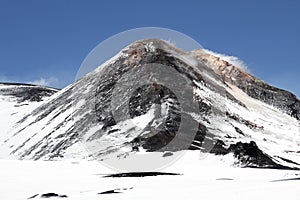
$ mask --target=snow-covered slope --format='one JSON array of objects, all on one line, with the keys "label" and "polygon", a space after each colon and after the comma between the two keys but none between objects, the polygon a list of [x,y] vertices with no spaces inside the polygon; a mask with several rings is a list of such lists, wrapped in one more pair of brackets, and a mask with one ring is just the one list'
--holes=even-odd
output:
[{"label": "snow-covered slope", "polygon": [[[0,150],[2,158],[12,156],[24,159],[50,159],[62,157],[83,157],[87,155],[85,149],[94,155],[104,158],[129,154],[140,154],[135,150],[144,151],[152,151],[158,149],[167,144],[171,144],[164,150],[173,151],[188,149],[197,149],[223,155],[231,153],[237,158],[236,164],[244,166],[255,166],[281,168],[287,167],[299,168],[300,158],[300,149],[299,100],[294,99],[292,94],[269,86],[263,82],[225,62],[215,62],[215,58],[202,54],[201,50],[192,52],[185,52],[163,41],[157,40],[143,40],[130,45],[113,58],[75,83],[53,95],[41,105],[15,123],[13,128],[0,138]],[[130,88],[126,88],[122,91],[115,89],[128,71],[133,70],[139,71],[141,66],[153,63],[168,67],[182,75],[187,86],[192,87],[194,96],[189,99],[195,101],[199,106],[198,112],[189,112],[189,104],[186,110],[180,108],[175,96],[165,88],[158,86],[140,87],[137,93],[130,93]],[[183,137],[177,139],[176,132],[180,125],[180,119],[192,124],[197,124],[198,130],[184,131]],[[131,86],[138,85],[141,80],[151,79],[150,74],[146,74],[142,77],[132,76],[127,81]],[[126,118],[125,114],[115,119],[113,113],[117,111],[124,114],[128,101],[132,119]],[[152,128],[163,127],[157,135],[153,135]],[[168,80],[173,87],[181,88],[175,80]],[[185,95],[185,90],[180,90],[178,94]],[[155,114],[158,110],[162,113],[159,117]],[[171,142],[176,138],[176,143]]]},{"label": "snow-covered slope", "polygon": [[50,88],[34,85],[27,84],[7,83],[0,83],[0,126],[1,132],[0,139],[3,143],[8,137],[7,133],[13,130],[13,125],[15,125],[17,121],[21,119],[27,114],[42,104],[45,100],[58,91],[57,89]]}]

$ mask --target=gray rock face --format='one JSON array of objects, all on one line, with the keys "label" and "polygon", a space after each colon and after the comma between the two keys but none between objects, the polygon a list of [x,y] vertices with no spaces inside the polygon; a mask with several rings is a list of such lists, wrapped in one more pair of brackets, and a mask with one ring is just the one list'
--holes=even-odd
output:
[{"label": "gray rock face", "polygon": [[236,85],[244,91],[251,97],[262,101],[277,108],[278,108],[298,120],[300,120],[300,102],[295,95],[287,91],[276,88],[264,83],[259,81],[259,82],[255,81],[246,83],[241,81]]}]

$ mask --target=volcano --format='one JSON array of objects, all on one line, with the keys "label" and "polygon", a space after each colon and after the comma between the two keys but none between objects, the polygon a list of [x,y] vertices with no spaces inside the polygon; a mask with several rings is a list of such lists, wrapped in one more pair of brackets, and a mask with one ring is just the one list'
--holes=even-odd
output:
[{"label": "volcano", "polygon": [[[161,152],[165,155],[184,150],[194,150],[222,156],[231,155],[234,159],[234,165],[245,167],[251,167],[285,169],[300,169],[300,102],[295,95],[287,91],[271,86],[240,68],[203,49],[191,51],[184,51],[165,41],[154,39],[146,39],[134,43],[123,49],[114,57],[77,81],[62,90],[46,89],[25,90],[13,94],[14,98],[7,100],[7,96],[16,90],[16,86],[6,86],[5,90],[0,88],[0,94],[3,102],[13,102],[17,112],[22,114],[9,113],[12,118],[9,128],[4,128],[0,138],[0,157],[5,158],[13,157],[19,159],[50,160],[76,157],[81,158],[88,158],[95,155],[100,159],[116,156],[153,152]],[[164,81],[158,80],[155,76],[161,77]],[[8,114],[3,112],[1,118]],[[26,86],[30,88],[38,86]],[[155,75],[154,71],[159,73]]]}]

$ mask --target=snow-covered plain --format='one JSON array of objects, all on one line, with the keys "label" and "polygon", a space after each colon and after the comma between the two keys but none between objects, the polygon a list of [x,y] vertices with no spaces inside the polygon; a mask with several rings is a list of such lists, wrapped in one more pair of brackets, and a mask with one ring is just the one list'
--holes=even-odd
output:
[{"label": "snow-covered plain", "polygon": [[[181,174],[179,175],[165,175],[142,177],[132,177],[108,178],[104,176],[117,172],[110,170],[96,161],[78,161],[74,160],[54,161],[32,161],[0,160],[0,200],[44,199],[43,195],[52,195],[51,199],[91,200],[96,199],[138,199],[136,200],[145,199],[203,199],[207,200],[212,199],[228,199],[232,200],[239,199],[247,200],[260,199],[278,199],[298,200],[300,195],[300,171],[264,169],[242,168],[231,167],[228,162],[232,157],[221,157],[210,155],[204,159],[199,159],[199,152],[195,151],[188,151],[181,159],[171,166],[162,170],[164,172]],[[54,197],[55,194],[62,197]]]}]

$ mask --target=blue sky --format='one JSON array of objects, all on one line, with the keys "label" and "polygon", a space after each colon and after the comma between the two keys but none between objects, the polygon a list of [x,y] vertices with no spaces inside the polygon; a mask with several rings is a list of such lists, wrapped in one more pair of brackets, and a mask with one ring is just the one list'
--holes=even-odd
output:
[{"label": "blue sky", "polygon": [[113,35],[126,30],[139,27],[163,27],[173,29],[186,34],[196,40],[205,48],[221,53],[237,56],[247,64],[252,74],[273,85],[292,91],[300,98],[300,82],[298,77],[300,73],[300,52],[299,48],[300,40],[300,1],[295,0],[235,1],[231,0],[181,1],[156,0],[146,1],[120,1],[113,0],[107,1],[75,0],[28,0],[24,1],[6,0],[0,0],[0,81],[31,82],[39,83],[61,88],[75,81],[76,72],[86,56],[94,47],[104,40]]}]

